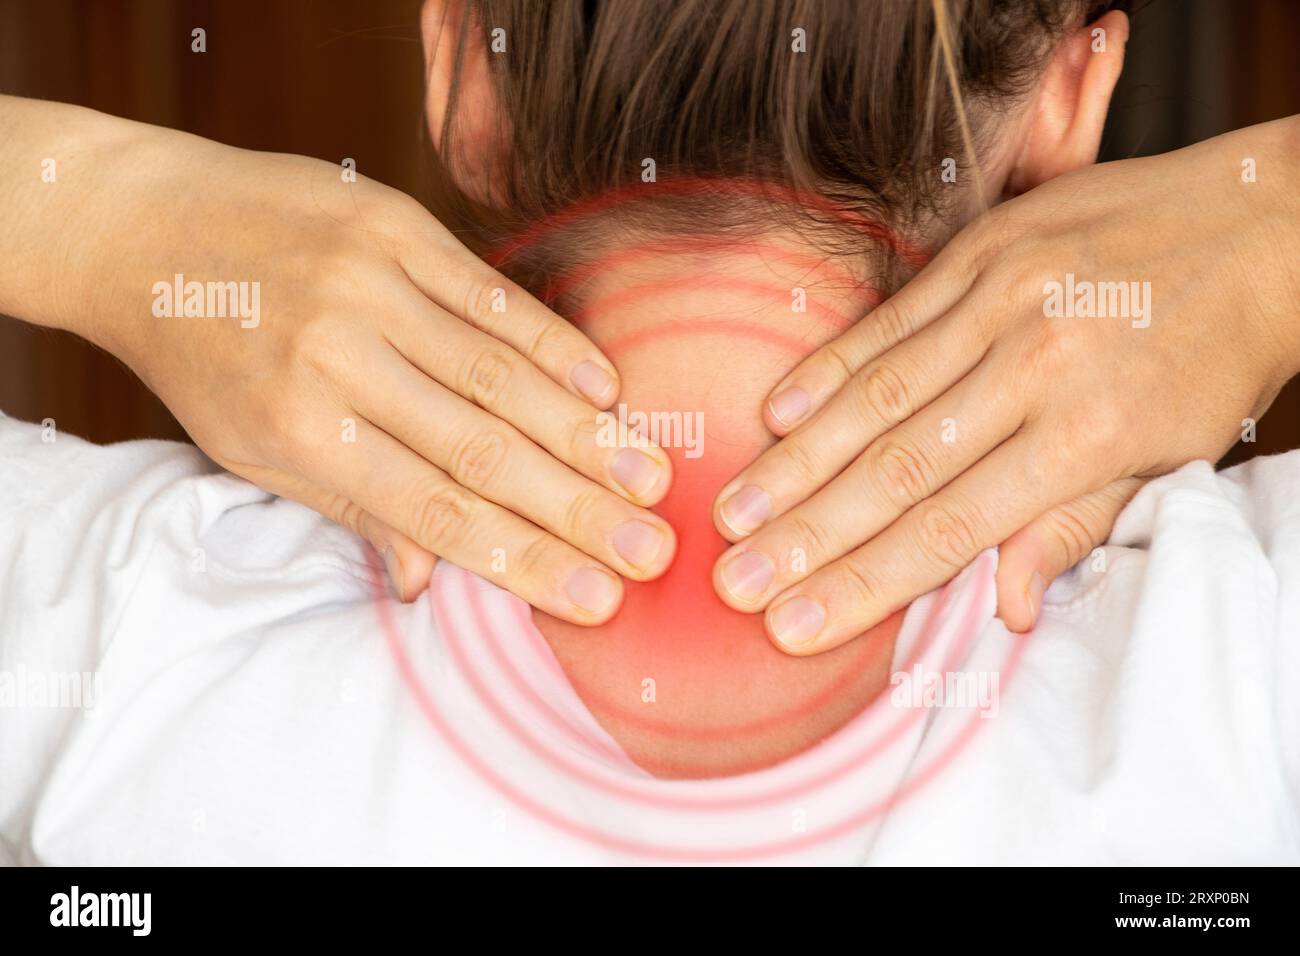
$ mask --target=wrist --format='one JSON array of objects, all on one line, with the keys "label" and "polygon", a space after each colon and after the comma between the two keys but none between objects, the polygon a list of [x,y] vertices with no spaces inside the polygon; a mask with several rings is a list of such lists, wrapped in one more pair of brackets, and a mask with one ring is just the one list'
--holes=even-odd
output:
[{"label": "wrist", "polygon": [[38,325],[67,330],[109,348],[113,312],[99,308],[102,298],[95,291],[107,281],[103,268],[123,231],[115,208],[132,201],[129,179],[139,145],[166,131],[66,104],[0,97],[0,125],[8,134],[0,149],[0,201],[6,213],[0,223],[0,311]]},{"label": "wrist", "polygon": [[1268,260],[1274,272],[1279,291],[1279,308],[1278,323],[1283,327],[1286,353],[1283,382],[1300,373],[1300,188],[1300,119],[1300,114],[1269,125],[1277,126],[1270,162],[1276,164],[1275,175],[1267,198],[1273,203],[1271,211],[1262,209],[1259,214],[1270,216],[1270,223],[1273,227],[1269,232],[1273,253]]},{"label": "wrist", "polygon": [[1278,386],[1300,372],[1300,189],[1300,115],[1229,133],[1215,141],[1221,148],[1220,167],[1233,178],[1228,200],[1239,208],[1234,231],[1238,241],[1236,265],[1242,272],[1247,295],[1256,308],[1263,327],[1259,330],[1275,361],[1275,376]]},{"label": "wrist", "polygon": [[1300,374],[1300,114],[1280,121],[1279,154],[1280,172],[1278,190],[1281,206],[1276,239],[1278,263],[1285,296],[1289,306],[1287,318],[1291,328],[1289,377]]}]

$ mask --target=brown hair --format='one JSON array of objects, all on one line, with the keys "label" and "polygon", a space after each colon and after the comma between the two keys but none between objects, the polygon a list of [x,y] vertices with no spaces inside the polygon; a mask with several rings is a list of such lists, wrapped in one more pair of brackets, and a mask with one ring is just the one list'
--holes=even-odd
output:
[{"label": "brown hair", "polygon": [[[903,236],[928,216],[944,216],[951,191],[940,189],[940,169],[948,157],[963,171],[975,163],[989,119],[1031,87],[1059,35],[1125,0],[879,0],[471,0],[471,14],[463,20],[454,75],[458,76],[466,42],[491,44],[493,30],[504,30],[505,51],[487,54],[499,115],[494,154],[504,158],[491,175],[502,209],[471,215],[485,241],[612,191],[641,186],[644,159],[654,159],[656,181],[748,180],[825,198],[842,210],[879,222]],[[753,228],[755,209],[727,189],[695,191],[675,202],[646,184],[646,204],[631,203],[615,217],[627,226],[683,233]],[[455,156],[457,85],[454,81],[441,140],[444,156]],[[769,225],[788,203],[776,201],[763,219]],[[826,219],[805,208],[799,214],[810,222]],[[801,29],[806,52],[795,52]]]}]

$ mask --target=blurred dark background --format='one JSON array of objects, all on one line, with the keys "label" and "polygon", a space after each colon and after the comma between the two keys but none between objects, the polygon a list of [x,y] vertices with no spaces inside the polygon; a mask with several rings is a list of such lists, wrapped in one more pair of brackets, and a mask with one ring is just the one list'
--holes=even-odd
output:
[{"label": "blurred dark background", "polygon": [[[367,175],[427,201],[434,195],[425,152],[421,150],[423,74],[418,26],[419,0],[8,0],[0,0],[0,93],[72,102],[144,122],[174,127],[241,147],[305,154],[336,162],[350,155]],[[1163,152],[1233,129],[1300,112],[1300,0],[1137,0],[1126,66],[1103,144],[1102,160]],[[62,429],[102,443],[143,437],[184,439],[184,433],[163,406],[117,360],[68,334],[36,329],[0,315],[0,409],[11,416],[37,421],[52,416]],[[1300,383],[1299,379],[1284,391],[1260,425],[1256,445],[1238,445],[1224,462],[1300,447]],[[200,26],[207,30],[208,53],[190,54],[190,30]]]}]

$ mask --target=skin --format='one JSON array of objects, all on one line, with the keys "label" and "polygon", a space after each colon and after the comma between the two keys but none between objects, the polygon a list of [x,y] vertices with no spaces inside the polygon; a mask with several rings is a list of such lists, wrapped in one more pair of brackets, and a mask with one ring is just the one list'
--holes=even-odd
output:
[{"label": "skin", "polygon": [[[762,411],[771,432],[788,438],[725,484],[714,505],[714,528],[737,546],[722,555],[712,571],[719,597],[738,612],[763,613],[767,635],[790,654],[816,654],[842,643],[958,572],[982,548],[1002,544],[998,578],[999,613],[1011,629],[1027,630],[1038,617],[1046,584],[1105,537],[1115,516],[1142,482],[1108,446],[1085,449],[1107,477],[1071,500],[1076,440],[1052,441],[1066,432],[1045,427],[1037,444],[1015,441],[988,455],[1045,401],[1051,377],[1026,385],[1025,374],[1053,366],[1022,363],[997,375],[975,353],[982,338],[984,352],[1035,358],[1010,344],[1019,333],[984,316],[998,307],[990,304],[945,339],[925,324],[953,301],[934,295],[923,316],[899,309],[906,292],[873,323],[864,324],[809,358],[766,396]],[[925,230],[937,247],[966,221],[983,240],[958,244],[970,256],[926,288],[957,287],[1000,252],[1008,273],[1025,258],[1007,239],[1054,233],[1062,220],[1061,202],[1020,203],[1032,214],[1012,224],[1009,212],[985,216],[988,204],[1017,196],[1094,162],[1112,91],[1121,71],[1129,26],[1125,14],[1114,12],[1062,35],[1033,88],[1018,103],[1000,103],[995,121],[970,104],[983,132],[977,179],[954,184],[956,216]],[[467,153],[448,160],[464,186],[490,201],[491,189],[466,171],[491,169],[508,159],[482,148],[494,109],[482,57],[468,56],[461,95],[475,107],[459,118]],[[465,5],[430,1],[422,14],[430,73],[430,117],[443,119],[449,79],[446,23],[458,23]],[[758,594],[738,594],[726,584],[726,565],[742,553],[770,556],[797,546],[816,556],[804,570],[786,569]],[[1040,308],[1021,323],[1049,356],[1059,353],[1060,329],[1044,332]],[[725,519],[731,499],[741,491],[766,503],[739,526]],[[1107,352],[1081,346],[1068,353],[1079,368],[1094,368],[1103,380],[1123,363],[1092,364]],[[1095,220],[1096,249],[1116,248],[1123,219]],[[1203,414],[1179,425],[1221,435],[1224,415],[1212,423]],[[1131,201],[1145,183],[1158,196],[1158,184],[1136,175],[1125,178],[1123,195]],[[1152,400],[1179,404],[1169,381],[1152,382]],[[1095,255],[1089,264],[1103,277],[1127,263]],[[959,423],[962,441],[949,443],[938,438],[945,419]],[[1057,266],[1065,241],[1040,253],[1041,268]],[[1063,425],[1087,430],[1093,423],[1077,415]],[[1174,221],[1167,240],[1177,243],[1187,231]],[[1214,413],[1236,414],[1242,403],[1226,401]],[[943,406],[926,404],[954,385]],[[951,481],[969,470],[979,476],[964,477],[932,501]],[[1214,254],[1209,242],[1195,249],[1200,258]],[[1135,436],[1156,419],[1133,422]],[[1105,422],[1118,417],[1102,408],[1095,413]],[[1171,283],[1185,269],[1173,260]]]},{"label": "skin", "polygon": [[[609,621],[623,597],[622,578],[649,582],[665,572],[677,547],[672,521],[698,541],[698,503],[722,483],[710,522],[732,546],[711,566],[718,597],[789,652],[811,656],[845,645],[963,567],[980,548],[1001,543],[999,611],[1013,628],[1033,625],[1045,583],[1105,537],[1114,516],[1143,478],[1224,450],[1247,415],[1258,416],[1296,366],[1297,251],[1294,120],[1255,128],[1171,155],[1069,174],[1093,161],[1128,26],[1114,13],[1103,19],[1107,51],[1091,52],[1089,28],[1064,37],[1027,101],[1004,113],[979,185],[957,183],[967,219],[989,199],[1033,191],[980,219],[888,304],[800,364],[788,354],[764,373],[764,393],[722,433],[738,450],[733,481],[700,471],[668,502],[672,463],[658,448],[605,449],[596,442],[596,409],[612,405],[620,385],[612,363],[587,338],[486,267],[413,201],[364,178],[345,184],[332,163],[243,151],[69,107],[0,97],[0,202],[0,311],[86,336],[124,360],[160,395],[203,449],[224,467],[352,527],[385,553],[404,598],[423,588],[436,553],[483,575],[556,618],[585,626]],[[1066,273],[1151,280],[1162,316],[1143,339],[1101,324],[1044,322],[1042,284]],[[152,318],[151,286],[179,271],[194,279],[257,280],[264,286],[262,325]],[[735,594],[725,570],[741,550],[771,552],[775,578],[754,598]],[[727,501],[744,486],[761,487],[773,501],[769,516],[751,528],[726,521]],[[822,725],[742,754],[752,764],[778,759],[842,722],[838,712]],[[821,625],[795,645],[779,619],[796,597],[822,607]],[[710,755],[683,757],[646,744],[639,751],[669,774],[710,772]],[[813,685],[755,679],[755,711]],[[662,539],[632,560],[620,552],[629,524],[651,527]],[[700,596],[699,550],[691,552],[688,608],[719,616]],[[652,458],[651,478],[629,489],[624,451]],[[492,109],[471,62],[466,99],[481,120]],[[644,379],[677,377],[699,354],[680,354]],[[792,386],[808,397],[803,417],[777,413]],[[1261,179],[1242,193],[1241,157],[1257,157]],[[425,10],[426,51],[437,49],[441,20]],[[631,399],[663,405],[706,398],[633,393]],[[945,417],[957,422],[960,442],[934,445]],[[435,118],[446,92],[431,69],[429,109]],[[59,159],[58,184],[40,182],[41,159]],[[779,559],[798,545],[809,555],[807,572]],[[779,445],[745,431],[760,414]],[[638,631],[662,629],[646,598]],[[497,157],[469,157],[452,168],[489,169]],[[554,645],[580,683],[577,651]],[[870,697],[870,682],[849,694],[848,712]],[[727,343],[700,374],[739,354]],[[356,422],[356,442],[341,439],[341,421]],[[506,313],[491,310],[496,288],[505,289]],[[683,722],[712,716],[686,709]]]},{"label": "skin", "polygon": [[[0,312],[83,335],[124,361],[167,405],[198,445],[219,465],[273,492],[302,502],[364,536],[384,555],[400,596],[410,600],[426,586],[436,554],[475,571],[558,617],[589,625],[609,618],[621,601],[623,577],[645,581],[664,571],[675,549],[671,528],[646,509],[662,498],[672,478],[668,458],[655,447],[600,449],[592,438],[596,410],[613,402],[620,386],[613,365],[582,334],[472,255],[416,201],[363,177],[348,183],[336,165],[302,157],[250,152],[68,106],[0,96],[0,193],[6,212],[0,225]],[[178,273],[197,281],[257,281],[261,289],[261,321],[246,328],[237,319],[154,317],[152,286]],[[654,529],[658,546],[626,548],[628,526]],[[509,552],[508,571],[499,570],[483,540]],[[40,179],[45,156],[58,162],[55,183]]]},{"label": "skin", "polygon": [[[851,318],[865,312],[866,290],[817,281],[816,255],[789,237],[772,235],[740,252],[700,255],[613,251],[617,266],[598,270],[598,280],[583,289],[582,329],[619,366],[630,411],[702,414],[705,440],[693,451],[659,436],[674,465],[674,485],[656,511],[676,529],[680,549],[668,572],[653,582],[629,584],[622,609],[613,620],[594,628],[578,627],[536,611],[534,619],[588,709],[635,762],[660,777],[714,777],[754,770],[793,756],[840,727],[873,699],[887,683],[901,613],[883,621],[850,647],[805,661],[783,654],[764,638],[760,619],[728,608],[710,586],[710,567],[728,543],[711,527],[710,504],[726,480],[775,441],[760,416],[761,399],[794,362],[834,336]],[[792,312],[791,288],[808,289],[808,312]],[[717,364],[720,353],[747,371],[739,377]],[[653,700],[645,699],[646,680],[653,680]]]},{"label": "skin", "polygon": [[[772,390],[765,403],[768,426],[787,437],[737,476],[720,495],[715,517],[724,534],[723,503],[738,487],[763,486],[774,499],[770,517],[719,561],[719,569],[739,551],[776,551],[805,540],[817,549],[806,573],[787,572],[744,608],[763,609],[768,634],[792,654],[815,654],[840,646],[914,596],[948,579],[986,547],[1000,544],[999,613],[1013,630],[1034,626],[1046,584],[1104,542],[1118,513],[1145,480],[1197,459],[1218,460],[1261,417],[1286,381],[1300,371],[1300,208],[1290,187],[1300,163],[1300,121],[1294,118],[1240,131],[1165,156],[1115,163],[1062,177],[1000,208],[961,235],[915,280],[876,313],[877,323],[857,327],[799,365]],[[1151,325],[1137,329],[1126,319],[1044,319],[1044,286],[1066,274],[1151,282]],[[774,409],[791,387],[811,397],[803,423],[780,420]],[[1250,185],[1241,181],[1242,157],[1254,157],[1259,179]],[[941,443],[944,419],[956,423],[959,441]],[[800,473],[789,467],[792,460],[813,464]]]},{"label": "skin", "polygon": [[[1115,12],[1063,35],[1032,91],[1000,120],[1002,131],[983,163],[979,189],[968,189],[962,220],[976,223],[875,315],[799,364],[764,399],[763,412],[768,428],[784,439],[727,483],[714,503],[714,527],[734,544],[714,566],[718,595],[737,611],[762,612],[768,637],[789,653],[808,656],[838,646],[962,570],[983,548],[1002,545],[998,576],[999,613],[1012,629],[1028,629],[1039,614],[1045,583],[1069,566],[1044,539],[1065,537],[1076,562],[1079,540],[1103,540],[1117,512],[1141,484],[1131,473],[1113,475],[1066,513],[1048,510],[1076,486],[1076,436],[1096,433],[1087,413],[1054,422],[1030,445],[1017,432],[1035,399],[1095,392],[1057,392],[1066,361],[1101,379],[1126,367],[1112,353],[1127,352],[1127,342],[1093,352],[1083,343],[1098,327],[1047,325],[1042,314],[1042,275],[1063,276],[1071,230],[1060,207],[1096,156],[1111,94],[1120,74],[1129,25],[1123,13]],[[1005,285],[984,283],[978,306],[953,317],[943,314],[974,279],[970,235],[980,235],[979,248],[1019,281],[1020,327],[998,322],[1006,303]],[[739,594],[727,585],[725,567],[743,555],[770,555],[799,545],[811,558],[803,569],[785,568],[758,594]],[[1087,260],[1074,271],[1102,277],[1150,274],[1132,261],[1106,261],[1096,250],[1116,248],[1116,232],[1131,228],[1131,220],[1098,220]],[[1025,270],[1025,243],[1044,234],[1061,236],[1057,243],[1039,243],[1038,273]],[[1112,205],[1130,204],[1145,171],[1133,167],[1120,192],[1112,193]],[[742,522],[727,518],[741,492],[761,503]],[[1110,446],[1088,445],[1092,461],[1115,464]],[[1167,368],[1168,353],[1150,353],[1150,368]],[[929,317],[944,318],[929,325],[913,312],[923,300]],[[1013,201],[982,214],[983,203],[997,197]],[[1172,391],[1167,382],[1152,382],[1154,395],[1165,398]],[[1095,30],[1105,33],[1105,50],[1093,49]],[[1038,352],[1010,342],[1021,333]]]},{"label": "skin", "polygon": [[[702,463],[675,456],[675,485],[658,510],[676,529],[682,550],[667,574],[650,584],[632,586],[621,614],[592,633],[537,614],[534,618],[588,709],[634,760],[660,777],[731,775],[775,763],[809,747],[859,712],[885,686],[902,609],[928,586],[902,598],[864,629],[845,636],[838,649],[802,661],[780,654],[790,646],[762,640],[763,626],[753,612],[763,608],[783,581],[797,580],[807,572],[792,556],[800,551],[821,568],[823,544],[836,542],[835,518],[825,514],[813,537],[798,533],[811,527],[792,518],[783,537],[757,535],[763,546],[724,548],[753,530],[726,507],[752,476],[832,478],[808,472],[859,431],[852,418],[820,431],[814,443],[767,449],[762,395],[771,395],[799,357],[752,336],[755,322],[793,334],[805,349],[830,341],[836,330],[791,312],[787,295],[757,303],[727,280],[765,270],[778,289],[807,284],[807,274],[780,274],[780,256],[749,263],[734,256],[725,261],[659,262],[660,277],[689,276],[722,270],[715,285],[675,298],[662,279],[603,267],[595,272],[606,290],[658,284],[651,296],[618,304],[616,328],[598,307],[583,328],[619,364],[628,403],[652,410],[701,410],[723,452]],[[1111,90],[1119,74],[1128,21],[1117,13],[1098,22],[1109,35],[1109,55],[1093,56],[1082,29],[1063,40],[1034,89],[1018,104],[1003,104],[1000,131],[983,157],[978,184],[962,187],[956,222],[932,223],[925,239],[940,246],[958,222],[974,217],[989,198],[1025,189],[1093,160]],[[490,201],[491,186],[471,173],[509,160],[489,149],[493,97],[482,56],[466,58],[461,93],[475,107],[460,114],[462,153],[445,159],[463,187]],[[430,72],[429,119],[435,131],[444,120],[454,28],[465,12],[463,5],[430,2],[422,15]],[[849,317],[864,314],[866,302],[832,286],[819,293]],[[851,527],[862,502],[861,480],[832,505]],[[843,336],[871,341],[890,335],[890,327],[869,317]],[[679,323],[697,328],[691,335],[657,335],[649,345],[640,335]],[[601,300],[600,285],[583,290],[585,303]],[[705,518],[708,498],[723,483],[710,519]],[[731,483],[724,478],[735,464],[745,465]],[[713,594],[706,583],[712,561]]]}]

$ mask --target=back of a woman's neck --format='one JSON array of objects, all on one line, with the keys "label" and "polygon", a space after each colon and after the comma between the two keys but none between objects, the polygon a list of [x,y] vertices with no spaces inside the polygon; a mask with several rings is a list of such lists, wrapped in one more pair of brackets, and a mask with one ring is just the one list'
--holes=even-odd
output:
[{"label": "back of a woman's neck", "polygon": [[628,583],[623,608],[611,622],[598,628],[578,628],[536,612],[533,616],[587,707],[636,762],[657,775],[671,777],[720,776],[757,769],[793,755],[834,731],[862,709],[886,684],[900,614],[857,641],[822,656],[796,659],[775,650],[764,634],[761,616],[741,614],[725,606],[713,591],[710,569],[727,544],[712,527],[711,502],[724,484],[774,440],[761,421],[763,398],[801,358],[841,332],[868,310],[876,297],[858,280],[793,243],[769,242],[721,249],[614,254],[609,268],[591,272],[583,284],[578,324],[619,368],[624,385],[614,416],[648,429],[674,459],[673,488],[656,510],[676,528],[679,551],[668,572],[653,583]]}]

